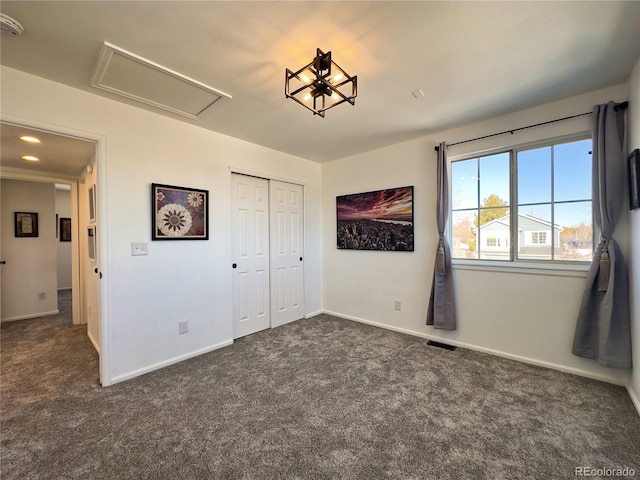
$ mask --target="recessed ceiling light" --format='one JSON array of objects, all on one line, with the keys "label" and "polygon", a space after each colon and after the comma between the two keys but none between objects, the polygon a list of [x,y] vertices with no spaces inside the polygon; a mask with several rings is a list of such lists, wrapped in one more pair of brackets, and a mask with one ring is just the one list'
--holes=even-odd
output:
[{"label": "recessed ceiling light", "polygon": [[21,136],[20,139],[21,140],[28,143],[39,144],[41,143],[40,139],[37,138],[32,136]]},{"label": "recessed ceiling light", "polygon": [[23,160],[33,162],[38,162],[41,160],[37,157],[29,155],[26,155],[21,157]]}]

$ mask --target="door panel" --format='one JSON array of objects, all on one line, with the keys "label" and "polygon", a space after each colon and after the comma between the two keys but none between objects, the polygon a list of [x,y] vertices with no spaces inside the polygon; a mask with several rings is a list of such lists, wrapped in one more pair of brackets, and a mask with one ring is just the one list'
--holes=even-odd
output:
[{"label": "door panel", "polygon": [[268,328],[270,324],[269,299],[269,242],[268,205],[269,181],[249,176],[232,174],[232,255],[234,268],[232,273],[234,338],[238,338]]},{"label": "door panel", "polygon": [[271,265],[272,271],[271,280],[271,326],[274,327],[304,318],[303,257],[303,186],[271,180],[269,184],[271,201],[270,205],[271,219],[275,224],[271,231]]}]

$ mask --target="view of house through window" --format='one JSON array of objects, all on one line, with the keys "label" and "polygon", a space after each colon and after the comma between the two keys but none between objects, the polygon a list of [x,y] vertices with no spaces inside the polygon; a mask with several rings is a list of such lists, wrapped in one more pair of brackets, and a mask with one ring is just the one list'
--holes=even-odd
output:
[{"label": "view of house through window", "polygon": [[463,259],[498,260],[591,261],[593,247],[592,201],[591,196],[591,138],[580,140],[515,150],[451,162],[451,188],[452,258]]}]

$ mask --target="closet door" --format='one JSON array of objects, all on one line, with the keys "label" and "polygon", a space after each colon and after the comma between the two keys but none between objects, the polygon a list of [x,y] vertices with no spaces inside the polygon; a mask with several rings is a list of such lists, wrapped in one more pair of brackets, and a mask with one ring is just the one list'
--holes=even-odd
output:
[{"label": "closet door", "polygon": [[272,180],[269,183],[270,194],[271,258],[271,326],[276,327],[303,318],[304,314],[303,234],[304,228],[303,186]]},{"label": "closet door", "polygon": [[270,327],[269,294],[269,180],[236,174],[232,174],[232,269],[234,339],[265,329]]}]

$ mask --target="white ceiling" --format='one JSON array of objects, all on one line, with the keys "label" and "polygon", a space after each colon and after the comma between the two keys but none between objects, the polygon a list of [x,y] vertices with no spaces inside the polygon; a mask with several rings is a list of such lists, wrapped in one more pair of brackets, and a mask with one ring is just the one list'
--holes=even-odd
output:
[{"label": "white ceiling", "polygon": [[[92,142],[7,123],[1,123],[0,128],[1,137],[0,150],[1,155],[0,162],[3,170],[10,169],[26,170],[42,174],[61,175],[65,177],[77,178],[83,172],[84,168],[94,160],[96,145]],[[20,140],[20,136],[31,136],[39,139],[42,142],[38,144],[26,143]],[[40,159],[38,163],[21,160],[24,155],[34,156]]]},{"label": "white ceiling", "polygon": [[[233,96],[195,121],[141,104],[135,105],[215,131],[318,162],[323,162],[423,136],[432,132],[477,121],[627,81],[640,53],[640,2],[400,2],[394,1],[364,2],[112,1],[1,1],[0,10],[23,24],[24,32],[20,37],[1,36],[2,64],[87,91],[135,104],[89,85],[104,40]],[[285,68],[298,69],[312,60],[317,47],[333,53],[333,59],[351,75],[358,75],[358,95],[355,106],[344,104],[328,111],[324,120],[284,96]],[[426,96],[416,99],[410,92],[421,88]]]}]

